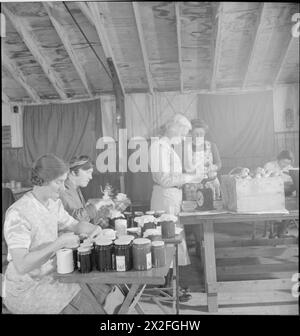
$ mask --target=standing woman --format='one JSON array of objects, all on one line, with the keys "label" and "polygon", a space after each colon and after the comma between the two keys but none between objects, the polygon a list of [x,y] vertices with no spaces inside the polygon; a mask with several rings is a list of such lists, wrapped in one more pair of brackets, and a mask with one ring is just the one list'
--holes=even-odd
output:
[{"label": "standing woman", "polygon": [[217,172],[221,169],[222,165],[218,149],[215,143],[208,141],[206,137],[208,130],[208,126],[203,120],[199,119],[195,119],[191,121],[192,127],[192,148],[193,158],[192,162],[194,167],[203,167],[204,174],[204,178],[210,180],[205,183],[205,187],[210,188],[212,191],[214,200],[221,198],[220,187],[220,183],[217,176]]},{"label": "standing woman", "polygon": [[[101,229],[87,222],[78,222],[65,211],[59,196],[59,192],[64,189],[64,184],[68,171],[68,166],[60,159],[52,154],[46,154],[37,159],[33,166],[31,179],[33,186],[33,190],[28,192],[10,206],[5,215],[4,233],[8,248],[8,259],[9,263],[5,274],[4,287],[4,303],[12,313],[21,314],[57,314],[63,312],[78,313],[94,313],[79,285],[74,283],[67,284],[61,283],[53,278],[56,263],[55,254],[59,249],[78,246],[79,240],[78,236],[73,234],[92,234]],[[109,286],[103,285],[97,294],[100,301],[104,301],[106,296],[110,290]],[[71,231],[60,235],[59,231]]]},{"label": "standing woman", "polygon": [[[190,174],[184,174],[182,171],[182,161],[180,157],[172,147],[172,144],[179,145],[183,139],[191,129],[191,124],[187,118],[181,114],[176,114],[166,125],[164,135],[162,138],[152,144],[150,149],[151,157],[151,166],[152,176],[154,183],[151,200],[151,210],[163,210],[167,212],[176,215],[180,212],[182,201],[182,186],[187,183],[194,182],[201,182],[202,178],[198,176]],[[179,245],[179,265],[184,266],[190,264],[190,261],[185,240]],[[158,163],[159,167],[153,167]]]}]

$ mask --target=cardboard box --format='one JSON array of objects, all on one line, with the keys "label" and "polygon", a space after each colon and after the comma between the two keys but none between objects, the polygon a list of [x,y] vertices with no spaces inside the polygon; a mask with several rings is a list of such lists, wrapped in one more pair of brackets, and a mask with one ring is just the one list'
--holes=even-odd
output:
[{"label": "cardboard box", "polygon": [[285,211],[285,204],[284,185],[283,180],[279,177],[267,177],[247,179],[239,178],[228,175],[223,175],[221,181],[221,187],[222,199],[224,208],[231,211],[235,211],[240,213],[245,212],[270,212]]}]

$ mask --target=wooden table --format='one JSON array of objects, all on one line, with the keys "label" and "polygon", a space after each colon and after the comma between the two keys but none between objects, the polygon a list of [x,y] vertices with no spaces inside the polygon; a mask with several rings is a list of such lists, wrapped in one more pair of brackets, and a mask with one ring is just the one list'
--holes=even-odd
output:
[{"label": "wooden table", "polygon": [[131,312],[134,307],[140,314],[145,314],[139,304],[139,300],[144,290],[147,285],[161,285],[165,283],[165,277],[168,272],[175,253],[175,248],[172,246],[167,246],[166,251],[166,266],[159,268],[155,268],[145,271],[135,271],[119,272],[115,271],[107,272],[100,272],[96,270],[89,273],[83,274],[77,271],[67,274],[55,274],[55,278],[62,282],[69,283],[79,283],[84,291],[90,296],[91,300],[99,313],[107,314],[102,307],[97,301],[89,287],[89,284],[113,284],[118,286],[125,285],[128,290],[128,292],[117,314],[127,314]]},{"label": "wooden table", "polygon": [[[218,291],[224,284],[229,285],[229,281],[222,283],[217,281],[214,233],[214,224],[217,223],[224,223],[222,224],[237,222],[252,222],[273,221],[292,220],[299,219],[299,210],[289,211],[288,214],[273,213],[263,214],[250,214],[224,213],[218,214],[218,211],[205,212],[206,214],[199,212],[181,212],[179,215],[181,225],[198,225],[202,239],[202,245],[203,261],[205,281],[205,290],[207,295],[208,311],[211,312],[216,312],[218,309]],[[237,282],[233,281],[231,285],[235,286]],[[276,281],[274,280],[266,280],[269,281]]]}]

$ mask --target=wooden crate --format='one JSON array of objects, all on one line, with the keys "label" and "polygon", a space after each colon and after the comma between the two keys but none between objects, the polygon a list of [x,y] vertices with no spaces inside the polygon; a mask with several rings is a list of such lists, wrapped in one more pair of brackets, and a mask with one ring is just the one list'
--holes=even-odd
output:
[{"label": "wooden crate", "polygon": [[285,209],[284,182],[280,177],[272,177],[248,179],[236,178],[233,176],[223,174],[221,182],[221,188],[223,204],[224,208],[231,211],[235,211],[240,213],[244,212],[277,211],[284,211]]}]

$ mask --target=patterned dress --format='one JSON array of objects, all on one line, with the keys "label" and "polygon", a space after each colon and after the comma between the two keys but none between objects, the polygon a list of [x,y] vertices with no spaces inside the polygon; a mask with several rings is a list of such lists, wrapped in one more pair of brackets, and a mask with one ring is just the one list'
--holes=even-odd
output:
[{"label": "patterned dress", "polygon": [[54,253],[42,266],[31,271],[23,275],[18,273],[15,267],[10,254],[11,249],[18,248],[28,249],[30,251],[34,251],[42,248],[48,244],[54,242],[58,237],[59,230],[66,230],[78,222],[64,210],[61,200],[54,201],[50,199],[47,207],[37,200],[31,192],[28,192],[11,206],[6,213],[4,227],[4,233],[8,248],[8,259],[9,263],[5,274],[4,283],[4,303],[11,312],[17,314],[58,314],[65,308],[80,291],[80,286],[76,284],[65,284],[53,279],[53,273],[56,268],[56,259]]}]

